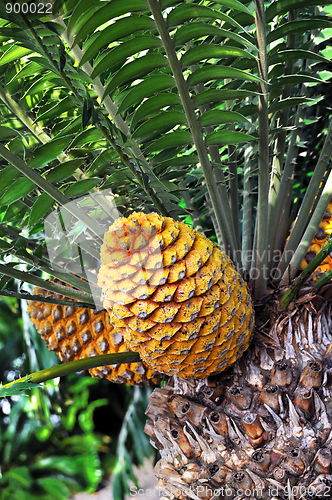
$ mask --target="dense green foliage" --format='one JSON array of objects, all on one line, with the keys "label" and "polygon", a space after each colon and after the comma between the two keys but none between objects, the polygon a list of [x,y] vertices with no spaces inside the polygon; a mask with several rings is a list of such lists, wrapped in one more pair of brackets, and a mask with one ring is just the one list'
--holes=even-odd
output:
[{"label": "dense green foliage", "polygon": [[[159,210],[176,218],[189,211],[197,227],[208,224],[211,216],[218,239],[230,253],[237,264],[249,272],[254,267],[272,269],[267,257],[261,257],[262,250],[281,250],[291,222],[292,181],[303,173],[302,149],[312,142],[308,155],[311,159],[317,146],[308,135],[312,125],[320,135],[329,121],[329,94],[324,98],[330,76],[329,43],[332,27],[329,1],[268,2],[266,12],[260,13],[261,3],[228,1],[136,0],[129,2],[114,0],[110,2],[95,1],[87,10],[85,2],[55,2],[55,16],[7,13],[4,6],[0,12],[2,41],[0,62],[1,82],[2,142],[11,152],[24,160],[29,169],[4,163],[1,178],[2,221],[24,227],[37,246],[45,217],[56,201],[61,204],[87,193],[111,188],[115,194],[114,201],[124,214],[134,210]],[[303,221],[302,228],[295,228],[291,251],[295,252],[303,232]],[[305,206],[306,220],[317,190],[315,185]],[[316,157],[318,185],[325,172]],[[256,239],[253,243],[252,214],[256,220]],[[106,200],[100,200],[107,214],[112,208]],[[260,273],[258,287],[268,278]],[[278,277],[290,260],[281,263]],[[255,257],[249,263],[247,256],[253,249]],[[12,164],[15,159],[1,151]],[[269,215],[262,220],[263,211]]]},{"label": "dense green foliage", "polygon": [[[102,224],[116,207],[124,216],[134,211],[156,211],[190,223],[223,246],[246,277],[251,279],[251,289],[258,299],[265,293],[270,279],[284,283],[296,273],[332,195],[332,175],[328,169],[332,149],[331,102],[332,8],[329,0],[278,0],[264,1],[214,0],[79,0],[56,0],[52,15],[46,5],[34,14],[33,1],[2,2],[0,14],[0,293],[20,297],[27,290],[23,282],[51,287],[45,281],[51,274],[81,290],[66,289],[66,294],[91,306],[95,300],[87,287],[69,272],[73,257],[70,243],[60,262],[53,264],[45,248],[44,218],[73,201],[77,204],[70,242],[85,236],[91,257],[97,268]],[[33,490],[44,498],[66,498],[71,492],[84,487],[92,491],[100,481],[102,453],[115,449],[93,425],[93,416],[111,399],[107,391],[99,398],[90,397],[98,384],[90,378],[71,376],[62,387],[51,381],[43,392],[33,387],[30,398],[11,399],[11,413],[1,419],[1,453],[2,475],[0,486],[7,498],[28,498]],[[1,322],[18,330],[12,337],[2,325],[0,359],[5,375],[17,368],[22,375],[50,366],[55,362],[25,320],[23,331],[18,312],[10,312],[6,304],[1,310]],[[126,491],[127,477],[132,477],[131,460],[124,443],[133,438],[140,439],[129,430],[135,418],[143,423],[142,408],[147,395],[139,402],[136,392],[137,415],[129,405],[129,417],[119,439],[118,460],[115,466],[115,492],[118,499]],[[84,194],[91,200],[84,211],[77,208]],[[284,243],[293,220],[297,220],[283,256]],[[149,452],[142,437],[139,458]],[[65,291],[56,284],[53,290]],[[54,479],[62,485],[55,489]],[[13,440],[14,432],[21,438]]]}]

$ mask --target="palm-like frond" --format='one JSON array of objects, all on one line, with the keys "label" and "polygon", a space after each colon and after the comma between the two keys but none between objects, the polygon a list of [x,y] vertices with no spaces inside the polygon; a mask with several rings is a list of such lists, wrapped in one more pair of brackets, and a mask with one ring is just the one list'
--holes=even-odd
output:
[{"label": "palm-like frond", "polygon": [[[113,189],[115,205],[125,214],[133,210],[158,210],[175,218],[186,217],[190,213],[196,226],[202,224],[198,217],[210,215],[220,242],[239,266],[250,272],[258,295],[263,295],[272,263],[267,256],[281,250],[291,222],[292,188],[301,134],[311,107],[323,98],[314,91],[323,89],[322,70],[329,68],[329,60],[320,53],[319,32],[332,26],[329,2],[270,2],[265,11],[261,2],[252,3],[235,0],[205,1],[164,0],[96,1],[88,6],[81,2],[55,2],[52,16],[9,12],[9,8],[1,8],[0,88],[2,165],[0,173],[0,207],[5,243],[19,258],[10,227],[23,228],[30,244],[29,253],[37,252],[44,220],[51,210],[87,193],[93,196],[108,188]],[[320,183],[325,173],[324,158],[330,152],[328,140],[288,245],[292,253],[296,250]],[[313,216],[318,221],[331,190],[327,182],[325,193]],[[113,209],[106,197],[95,196],[94,200],[109,216]],[[76,213],[78,220],[92,231],[96,228],[91,213],[86,216]],[[280,262],[279,275],[285,272],[290,260],[283,256]],[[301,254],[295,251],[293,273],[301,260]],[[302,255],[310,235],[306,235],[300,248]],[[328,42],[328,31],[324,32],[323,49]],[[252,229],[251,216],[256,218],[256,230]],[[253,249],[250,266],[246,259]],[[322,108],[325,120],[329,112]]]}]

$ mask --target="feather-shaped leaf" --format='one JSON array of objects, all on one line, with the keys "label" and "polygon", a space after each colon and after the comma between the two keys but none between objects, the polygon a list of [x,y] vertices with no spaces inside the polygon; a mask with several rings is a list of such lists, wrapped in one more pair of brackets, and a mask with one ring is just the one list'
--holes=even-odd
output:
[{"label": "feather-shaped leaf", "polygon": [[207,90],[198,94],[193,96],[194,105],[199,106],[207,104],[215,104],[225,102],[226,100],[243,99],[247,97],[251,97],[257,95],[257,93],[252,91],[239,89],[239,90],[222,89],[218,90]]},{"label": "feather-shaped leaf", "polygon": [[12,166],[8,165],[0,171],[0,193],[4,191],[8,186],[12,185],[13,181],[15,180],[21,175],[19,171]]},{"label": "feather-shaped leaf", "polygon": [[162,167],[162,166],[169,167],[173,167],[188,166],[194,164],[198,164],[199,160],[197,155],[183,155],[168,160],[164,163],[161,163],[157,166]]},{"label": "feather-shaped leaf", "polygon": [[27,138],[18,130],[10,127],[0,125],[0,137],[2,141],[7,141],[7,140],[17,136],[23,137],[22,138],[28,146]]},{"label": "feather-shaped leaf", "polygon": [[21,58],[29,54],[31,54],[31,50],[24,47],[19,46],[19,45],[14,44],[6,50],[0,58],[0,66],[4,65]]},{"label": "feather-shaped leaf", "polygon": [[153,48],[161,47],[161,42],[159,38],[150,35],[148,36],[142,36],[129,40],[110,50],[107,53],[98,63],[95,67],[91,75],[91,78],[94,78],[107,69],[115,65],[129,57],[141,51]]},{"label": "feather-shaped leaf", "polygon": [[81,60],[79,61],[81,66],[95,56],[101,48],[113,42],[121,39],[138,31],[149,31],[149,32],[155,28],[154,22],[151,18],[144,16],[131,15],[131,16],[120,19],[110,26],[106,28],[101,32],[97,32],[87,43],[85,47],[84,46],[85,51]]},{"label": "feather-shaped leaf", "polygon": [[[66,0],[66,3],[62,0],[55,0],[53,3],[52,13],[54,17],[60,14],[61,14],[65,15],[72,11],[77,5],[78,4],[77,0]],[[91,6],[92,2],[90,2]]]},{"label": "feather-shaped leaf", "polygon": [[25,197],[36,187],[34,182],[29,179],[25,177],[20,177],[11,184],[10,188],[8,188],[6,192],[1,196],[0,201],[0,205],[3,206],[9,205]]},{"label": "feather-shaped leaf", "polygon": [[48,164],[60,155],[67,146],[74,136],[68,135],[60,138],[54,139],[46,144],[39,147],[35,150],[33,158],[29,160],[29,164],[31,168],[41,168]]},{"label": "feather-shaped leaf", "polygon": [[84,159],[74,159],[76,160],[71,160],[63,163],[59,165],[51,170],[46,174],[46,179],[51,183],[55,182],[59,182],[67,179],[73,175],[76,169],[81,166]]},{"label": "feather-shaped leaf", "polygon": [[291,107],[306,103],[311,103],[313,99],[302,97],[291,97],[289,98],[280,100],[280,101],[274,103],[269,106],[269,110],[270,112],[274,112],[278,111],[282,109],[286,109]]},{"label": "feather-shaped leaf", "polygon": [[[74,29],[76,34],[84,23],[84,19],[82,19],[83,15],[87,12],[86,0],[79,0],[76,6],[71,15],[67,30],[68,34],[69,35],[73,34],[72,33]],[[100,6],[95,4],[100,4],[100,0],[91,0],[89,3],[88,15],[92,16],[95,11],[99,10]]]},{"label": "feather-shaped leaf", "polygon": [[10,83],[18,79],[23,79],[37,74],[41,75],[41,69],[39,64],[35,62],[32,61],[24,65],[9,82]]},{"label": "feather-shaped leaf", "polygon": [[[9,27],[5,27],[5,24],[9,24],[3,22],[3,16],[0,14],[2,20],[1,25],[1,35],[2,39],[1,41],[7,42],[10,40],[15,40],[23,43],[31,41],[30,39],[24,31],[20,28],[15,27],[14,23]],[[5,46],[7,47],[3,46],[1,48],[1,52],[6,50],[11,46],[12,42],[10,42]],[[1,9],[0,12],[1,14]]]},{"label": "feather-shaped leaf", "polygon": [[[54,67],[45,57],[41,57],[37,55],[35,56],[31,56],[30,55],[29,60],[35,62],[44,68],[57,75],[58,75]],[[40,75],[42,72],[40,69],[39,70],[36,74]]]},{"label": "feather-shaped leaf", "polygon": [[267,7],[266,12],[266,22],[270,22],[275,16],[284,14],[294,9],[300,9],[311,6],[324,5],[330,5],[332,1],[328,0],[319,0],[318,2],[313,0],[280,0],[273,2]]},{"label": "feather-shaped leaf", "polygon": [[141,142],[145,142],[154,138],[168,131],[177,125],[187,123],[186,117],[183,113],[176,111],[165,111],[154,117],[148,120],[138,127],[133,134],[133,138],[139,138]]},{"label": "feather-shaped leaf", "polygon": [[185,3],[173,9],[169,14],[167,19],[169,27],[173,27],[196,18],[208,18],[218,20],[222,20],[229,24],[242,30],[243,28],[231,17],[221,12],[202,5],[198,5]]},{"label": "feather-shaped leaf", "polygon": [[292,60],[297,60],[301,59],[314,60],[328,63],[330,60],[321,55],[308,50],[298,49],[296,50],[284,50],[278,51],[268,57],[268,64],[271,65],[278,64],[276,63]]},{"label": "feather-shaped leaf", "polygon": [[220,4],[231,9],[239,11],[247,14],[251,16],[253,16],[252,15],[248,8],[239,1],[237,0],[215,0],[215,2]]},{"label": "feather-shaped leaf", "polygon": [[251,58],[255,59],[255,56],[249,52],[239,48],[229,46],[217,45],[209,45],[205,45],[197,46],[190,49],[182,56],[181,60],[182,66],[189,66],[205,59],[218,59],[231,57],[235,58],[239,57],[246,58]]},{"label": "feather-shaped leaf", "polygon": [[57,84],[56,79],[55,79],[53,74],[49,72],[41,77],[30,86],[23,96],[23,98],[39,93],[39,92],[48,90],[56,86]]},{"label": "feather-shaped leaf", "polygon": [[248,142],[255,139],[255,137],[249,134],[243,132],[224,130],[220,130],[222,131],[217,131],[213,132],[206,137],[206,142],[207,146],[219,146],[222,144],[228,144],[235,145],[241,143]]},{"label": "feather-shaped leaf", "polygon": [[42,193],[37,199],[32,208],[31,211],[28,223],[29,226],[32,227],[42,219],[43,219],[45,215],[52,206],[54,202],[53,198],[46,193]]},{"label": "feather-shaped leaf", "polygon": [[133,81],[148,74],[156,69],[164,67],[168,65],[166,57],[160,54],[147,54],[123,66],[107,85],[102,99],[116,88],[122,85]]},{"label": "feather-shaped leaf", "polygon": [[325,19],[314,17],[309,19],[305,20],[294,21],[288,22],[277,28],[271,31],[267,36],[267,43],[269,44],[274,41],[287,36],[291,34],[298,33],[305,33],[308,31],[317,29],[320,30],[324,28],[332,28],[332,21]]},{"label": "feather-shaped leaf", "polygon": [[133,117],[130,125],[134,128],[139,121],[167,106],[177,105],[181,103],[180,97],[176,94],[170,93],[159,93],[158,95],[145,100],[137,109]]},{"label": "feather-shaped leaf", "polygon": [[70,98],[72,97],[66,97],[59,102],[55,101],[53,106],[48,109],[47,111],[43,112],[37,116],[37,120],[39,121],[44,120],[49,120],[55,117],[59,117],[60,116],[64,113],[69,113],[67,112],[71,109],[76,109],[76,107],[74,101]]},{"label": "feather-shaped leaf", "polygon": [[191,40],[199,39],[203,37],[212,36],[216,37],[229,38],[235,41],[244,46],[250,47],[257,50],[257,47],[251,42],[242,36],[232,32],[216,26],[205,23],[199,22],[194,22],[181,27],[177,30],[173,39],[175,46],[181,46]]},{"label": "feather-shaped leaf", "polygon": [[90,128],[90,129],[85,130],[77,136],[71,144],[71,147],[76,147],[80,145],[85,145],[85,144],[98,142],[104,140],[104,137],[98,129],[94,128]]},{"label": "feather-shaped leaf", "polygon": [[171,132],[167,134],[148,145],[146,149],[147,152],[158,151],[179,146],[184,146],[189,144],[193,142],[192,137],[190,133],[186,131],[178,131],[174,132]]},{"label": "feather-shaped leaf", "polygon": [[286,85],[296,85],[309,82],[316,83],[328,83],[323,80],[319,78],[314,77],[310,75],[285,75],[280,78],[274,79],[270,82],[270,87],[269,85],[270,90],[274,90],[276,88],[281,88],[285,86]]},{"label": "feather-shaped leaf", "polygon": [[[14,383],[9,387],[8,386],[4,387],[0,386],[0,397],[19,396],[28,395],[27,391],[31,390],[33,388],[40,388],[44,386],[38,383],[34,383],[28,382],[29,378],[27,376],[27,381]],[[23,484],[28,487],[33,480],[27,467],[17,467],[12,470],[12,475],[13,479],[17,481],[17,484]]]},{"label": "feather-shaped leaf", "polygon": [[121,113],[125,111],[129,108],[142,101],[146,98],[157,93],[170,88],[175,87],[175,83],[173,77],[169,75],[153,75],[134,86],[130,92],[126,96],[122,101],[117,112]]},{"label": "feather-shaped leaf", "polygon": [[64,194],[68,197],[73,197],[80,196],[86,194],[94,187],[99,183],[100,183],[100,179],[96,178],[92,178],[88,179],[85,179],[71,184],[64,190]]},{"label": "feather-shaped leaf", "polygon": [[115,18],[131,12],[149,10],[146,0],[126,0],[125,2],[122,0],[113,0],[112,2],[108,2],[92,15],[87,11],[88,18],[76,35],[73,43],[73,47],[81,40],[95,31],[95,30],[108,21]]},{"label": "feather-shaped leaf", "polygon": [[184,2],[186,0],[160,0],[160,6],[162,10],[163,10],[170,7],[174,7],[174,6]]},{"label": "feather-shaped leaf", "polygon": [[2,220],[2,222],[10,221],[19,214],[24,214],[20,216],[23,217],[23,216],[27,209],[27,206],[21,201],[19,200],[14,203],[13,203],[8,207]]},{"label": "feather-shaped leaf", "polygon": [[205,83],[212,80],[220,80],[232,78],[235,78],[239,80],[258,81],[262,81],[260,78],[253,75],[244,71],[234,68],[220,65],[216,66],[211,65],[209,66],[205,66],[196,70],[191,74],[189,76],[187,80],[188,85],[195,85],[201,83]]},{"label": "feather-shaped leaf", "polygon": [[224,123],[239,123],[243,122],[250,123],[250,121],[238,112],[214,109],[206,112],[199,118],[199,121],[202,126],[209,126],[218,125]]}]

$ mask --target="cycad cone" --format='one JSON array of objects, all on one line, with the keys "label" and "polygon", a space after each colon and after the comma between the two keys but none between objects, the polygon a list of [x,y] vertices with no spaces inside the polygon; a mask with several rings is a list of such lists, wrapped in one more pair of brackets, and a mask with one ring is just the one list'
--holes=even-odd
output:
[{"label": "cycad cone", "polygon": [[[306,255],[301,264],[301,269],[305,269],[307,266],[328,242],[328,238],[332,235],[332,201],[328,206],[326,211],[321,221],[313,239]],[[316,280],[323,274],[331,270],[332,268],[332,259],[330,255],[324,259],[320,265],[316,270],[313,279]]]},{"label": "cycad cone", "polygon": [[[115,330],[109,321],[109,314],[105,311],[96,311],[89,309],[31,301],[28,306],[30,317],[38,332],[46,342],[48,349],[56,352],[61,361],[66,362],[104,354],[122,353],[130,351],[125,343],[121,334]],[[112,382],[134,384],[157,383],[161,378],[155,370],[149,368],[142,363],[122,364],[98,367],[88,370],[93,377],[101,378],[105,377]],[[55,294],[40,288],[35,288],[33,293],[48,297],[70,300],[63,295]],[[66,284],[53,279],[63,285]]]},{"label": "cycad cone", "polygon": [[105,235],[101,251],[101,268],[98,276],[104,307],[110,312],[110,320],[117,332],[121,333],[130,349],[138,352],[144,362],[162,373],[179,376],[204,378],[214,373],[224,370],[236,361],[248,347],[254,323],[252,304],[246,285],[225,254],[203,235],[183,223],[155,214],[134,213],[127,218],[122,217],[113,224]]}]

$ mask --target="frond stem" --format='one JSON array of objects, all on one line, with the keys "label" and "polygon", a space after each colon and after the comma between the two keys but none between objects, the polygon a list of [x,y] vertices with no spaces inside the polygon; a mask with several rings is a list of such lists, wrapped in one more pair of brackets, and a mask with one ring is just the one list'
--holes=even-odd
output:
[{"label": "frond stem", "polygon": [[17,383],[27,382],[36,383],[41,383],[55,378],[64,376],[73,373],[101,366],[105,366],[113,364],[132,363],[140,362],[141,361],[138,353],[132,352],[124,352],[126,353],[109,354],[91,357],[53,366],[25,376],[7,384],[0,386],[1,390],[8,389]]},{"label": "frond stem", "polygon": [[216,185],[212,170],[212,166],[209,159],[207,150],[195,112],[194,106],[188,91],[187,85],[183,75],[181,66],[176,54],[176,52],[168,31],[166,23],[163,17],[160,5],[156,0],[147,0],[153,16],[163,44],[177,87],[179,94],[187,119],[200,162],[213,207],[221,232],[225,231],[229,240],[231,250],[231,254],[236,264],[241,267],[235,238],[233,233],[228,226],[227,218],[225,215],[227,212],[223,206],[228,200],[220,199],[217,185]]},{"label": "frond stem", "polygon": [[262,296],[266,293],[268,276],[268,229],[269,225],[268,220],[268,201],[269,179],[269,142],[268,98],[267,75],[266,23],[264,5],[264,0],[255,0],[255,20],[257,32],[258,60],[258,76],[264,81],[259,83],[259,98],[258,110],[259,132],[259,155],[258,178],[258,195],[257,218],[256,222],[257,228],[257,237],[255,251],[256,255],[255,260],[257,267],[254,293],[257,298]]}]

